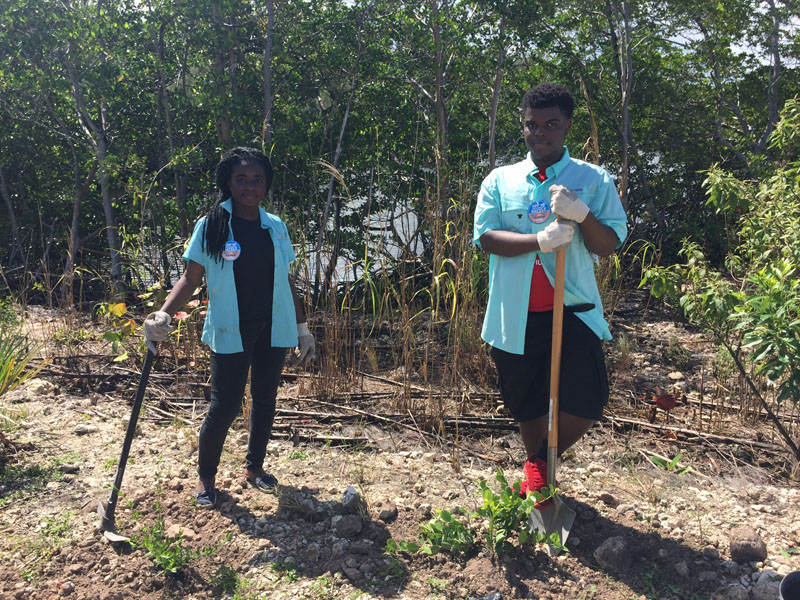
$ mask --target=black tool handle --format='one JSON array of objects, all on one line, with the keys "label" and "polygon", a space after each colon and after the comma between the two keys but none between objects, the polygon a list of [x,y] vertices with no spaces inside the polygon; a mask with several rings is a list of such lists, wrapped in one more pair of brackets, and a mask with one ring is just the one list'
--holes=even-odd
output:
[{"label": "black tool handle", "polygon": [[115,512],[118,496],[136,427],[154,356],[149,349],[146,354],[139,383],[131,413],[114,481],[106,507],[102,517],[100,528],[104,531],[114,531]]}]

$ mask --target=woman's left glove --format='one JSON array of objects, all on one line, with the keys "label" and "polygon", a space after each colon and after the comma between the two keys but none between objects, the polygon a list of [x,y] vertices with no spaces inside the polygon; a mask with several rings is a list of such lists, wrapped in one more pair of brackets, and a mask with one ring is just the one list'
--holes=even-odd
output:
[{"label": "woman's left glove", "polygon": [[307,322],[297,324],[298,338],[298,355],[301,362],[307,362],[314,359],[315,355],[315,337],[310,333]]},{"label": "woman's left glove", "polygon": [[171,324],[171,316],[167,313],[163,311],[157,311],[148,315],[144,322],[144,332],[145,342],[147,346],[154,355],[157,355],[157,343],[166,340],[174,328]]}]

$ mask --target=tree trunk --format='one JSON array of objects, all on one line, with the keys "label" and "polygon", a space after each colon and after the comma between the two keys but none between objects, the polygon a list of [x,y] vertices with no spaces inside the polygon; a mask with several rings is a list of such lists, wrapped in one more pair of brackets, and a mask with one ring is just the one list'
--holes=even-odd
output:
[{"label": "tree trunk", "polygon": [[779,41],[781,18],[776,6],[774,0],[767,0],[770,9],[769,13],[772,23],[769,39],[769,47],[772,64],[771,74],[767,93],[768,121],[762,134],[754,148],[754,153],[761,154],[765,152],[769,137],[776,127],[779,115],[778,104],[779,83],[783,73],[782,63],[780,54]]},{"label": "tree trunk", "polygon": [[9,266],[13,265],[17,256],[22,263],[24,257],[16,216],[14,208],[2,169],[0,165],[0,193],[2,196],[9,215],[9,221],[11,226],[12,244],[8,262]]},{"label": "tree trunk", "polygon": [[448,146],[447,112],[445,99],[444,66],[444,53],[443,42],[441,38],[441,17],[439,0],[429,0],[432,12],[432,21],[431,25],[435,51],[434,64],[435,71],[434,76],[434,98],[437,120],[437,141],[435,151],[436,155],[437,197],[437,207],[439,216],[446,222],[447,210],[449,205]]},{"label": "tree trunk", "polygon": [[[363,49],[362,31],[367,12],[371,7],[371,3],[362,11],[358,33],[358,50],[351,77],[350,86],[350,93],[347,101],[334,155],[328,189],[326,202],[320,226],[315,255],[315,268],[313,301],[316,306],[319,297],[321,270],[321,251],[331,207],[336,180],[339,159],[342,151],[343,139],[345,133],[350,111],[357,87],[357,80]],[[334,265],[338,259],[338,241],[332,250],[332,254],[327,271],[332,273],[330,265]],[[328,276],[325,283],[329,283]]]},{"label": "tree trunk", "polygon": [[[156,43],[156,47],[158,62],[159,91],[158,96],[166,126],[170,160],[174,160],[176,152],[175,136],[165,78],[163,66],[164,62],[164,30],[168,22],[164,21],[160,26]],[[180,233],[182,238],[187,238],[189,234],[188,221],[186,213],[186,201],[184,176],[177,166],[173,167],[176,201],[178,212]]]},{"label": "tree trunk", "polygon": [[274,23],[274,4],[273,0],[267,0],[267,11],[268,19],[267,30],[264,42],[263,75],[264,113],[262,131],[262,142],[265,153],[271,156],[272,142],[272,131],[271,118],[273,99],[271,81],[271,68],[273,37]]},{"label": "tree trunk", "polygon": [[227,95],[225,83],[225,58],[221,48],[222,36],[222,25],[219,6],[216,2],[212,6],[212,20],[214,24],[217,39],[214,48],[215,64],[218,99],[222,104],[221,105],[216,119],[218,139],[227,145],[230,141],[230,116],[226,99]]},{"label": "tree trunk", "polygon": [[504,32],[505,34],[505,15],[502,15],[499,26],[498,41],[498,51],[492,98],[490,114],[489,133],[489,142],[488,167],[490,172],[495,168],[496,160],[495,156],[496,150],[495,141],[496,123],[500,92],[503,78],[503,66],[505,51]]}]

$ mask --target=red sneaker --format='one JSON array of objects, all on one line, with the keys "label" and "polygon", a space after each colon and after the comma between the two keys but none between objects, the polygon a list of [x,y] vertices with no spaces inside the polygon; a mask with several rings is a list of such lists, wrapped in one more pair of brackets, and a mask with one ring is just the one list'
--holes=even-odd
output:
[{"label": "red sneaker", "polygon": [[[531,461],[532,456],[525,463],[523,469],[524,480],[521,483],[521,494],[526,497],[528,492],[538,491],[547,486],[547,479],[548,471],[546,462],[539,458],[535,458]],[[546,500],[535,505],[535,509],[542,510],[548,508],[551,503],[551,499]]]}]

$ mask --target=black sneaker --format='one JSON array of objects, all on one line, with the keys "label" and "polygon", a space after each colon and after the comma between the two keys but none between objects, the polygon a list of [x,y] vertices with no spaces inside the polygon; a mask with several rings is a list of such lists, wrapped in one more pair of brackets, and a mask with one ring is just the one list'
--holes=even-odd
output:
[{"label": "black sneaker", "polygon": [[247,482],[257,489],[264,491],[270,491],[277,487],[278,483],[277,479],[271,474],[266,473],[255,477],[247,477]]},{"label": "black sneaker", "polygon": [[194,499],[197,507],[202,508],[212,508],[216,505],[217,495],[216,491],[212,486],[203,491],[194,493]]}]

